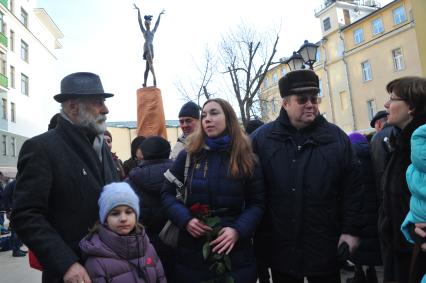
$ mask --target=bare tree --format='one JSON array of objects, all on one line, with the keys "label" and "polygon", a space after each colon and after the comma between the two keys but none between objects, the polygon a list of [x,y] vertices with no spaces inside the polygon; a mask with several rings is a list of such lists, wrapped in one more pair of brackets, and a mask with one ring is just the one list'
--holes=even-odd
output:
[{"label": "bare tree", "polygon": [[223,36],[217,52],[219,54],[217,60],[210,49],[206,48],[203,64],[201,68],[197,66],[197,70],[200,75],[199,80],[191,80],[192,93],[197,95],[190,95],[181,82],[175,85],[185,100],[196,100],[200,106],[200,100],[208,99],[216,95],[211,89],[220,89],[220,97],[228,97],[232,100],[236,100],[244,127],[251,118],[259,116],[260,109],[258,95],[261,86],[267,73],[271,66],[278,63],[273,61],[279,39],[278,32],[272,37],[267,34],[261,35],[242,23],[236,29]]},{"label": "bare tree", "polygon": [[235,32],[231,32],[222,38],[221,47],[222,63],[225,68],[224,74],[229,74],[232,85],[232,89],[238,104],[243,125],[245,126],[251,117],[255,116],[256,111],[254,105],[257,101],[256,96],[258,95],[260,88],[269,69],[272,65],[277,64],[273,60],[276,53],[276,49],[279,39],[278,32],[275,36],[273,43],[272,48],[268,48],[268,39],[263,39],[253,30],[242,24],[237,29]]},{"label": "bare tree", "polygon": [[199,80],[194,80],[196,81],[195,85],[191,80],[190,85],[192,94],[188,93],[187,87],[183,85],[182,80],[175,84],[176,88],[181,95],[185,101],[194,101],[200,106],[200,102],[203,98],[207,100],[215,95],[211,91],[210,93],[208,89],[213,77],[214,73],[215,73],[216,61],[212,51],[207,47],[205,51],[204,61],[202,67],[196,65],[197,71],[199,75]]}]

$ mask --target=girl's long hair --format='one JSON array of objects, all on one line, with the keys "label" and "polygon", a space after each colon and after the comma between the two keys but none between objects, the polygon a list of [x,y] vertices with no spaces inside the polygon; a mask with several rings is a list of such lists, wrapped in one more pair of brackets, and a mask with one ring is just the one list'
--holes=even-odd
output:
[{"label": "girl's long hair", "polygon": [[[226,124],[226,133],[231,137],[230,160],[230,175],[233,177],[243,177],[250,176],[253,174],[256,158],[253,152],[250,139],[249,139],[240,126],[236,115],[231,105],[225,100],[218,98],[214,98],[206,101],[203,105],[203,109],[209,102],[215,102],[219,104],[224,112]],[[196,131],[191,136],[190,134],[187,149],[188,153],[194,156],[196,156],[201,153],[205,145],[205,140],[207,136],[203,128],[202,123],[204,118],[202,114],[200,124]]]}]

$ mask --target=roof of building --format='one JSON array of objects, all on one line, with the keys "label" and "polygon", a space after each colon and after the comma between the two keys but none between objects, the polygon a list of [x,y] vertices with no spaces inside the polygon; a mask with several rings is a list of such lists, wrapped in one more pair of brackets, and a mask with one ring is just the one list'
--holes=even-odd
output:
[{"label": "roof of building", "polygon": [[[116,122],[108,122],[105,124],[109,127],[118,128],[126,128],[133,129],[137,128],[137,121],[118,121]],[[166,120],[166,127],[170,128],[174,128],[179,127],[179,120]]]},{"label": "roof of building", "polygon": [[363,21],[370,17],[371,17],[378,13],[382,11],[391,5],[392,5],[395,3],[401,1],[399,0],[395,0],[390,2],[384,6],[370,13],[354,22],[342,27],[341,29],[342,31],[347,29],[358,23]]}]

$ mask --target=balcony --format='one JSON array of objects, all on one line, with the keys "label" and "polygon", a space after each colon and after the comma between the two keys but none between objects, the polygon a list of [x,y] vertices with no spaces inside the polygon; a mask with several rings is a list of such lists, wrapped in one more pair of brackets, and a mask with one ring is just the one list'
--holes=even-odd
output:
[{"label": "balcony", "polygon": [[8,86],[8,79],[5,75],[1,74],[0,75],[0,86],[7,88]]},{"label": "balcony", "polygon": [[8,44],[8,39],[1,31],[0,33],[0,44],[7,48]]},{"label": "balcony", "polygon": [[8,0],[0,0],[0,4],[2,4],[7,10],[8,8]]}]

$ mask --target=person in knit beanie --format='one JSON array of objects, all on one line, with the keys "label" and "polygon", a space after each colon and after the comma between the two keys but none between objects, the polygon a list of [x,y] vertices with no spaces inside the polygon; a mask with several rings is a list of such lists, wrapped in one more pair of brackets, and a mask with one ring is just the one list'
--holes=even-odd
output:
[{"label": "person in knit beanie", "polygon": [[178,114],[179,122],[180,127],[183,133],[178,139],[169,157],[174,160],[176,159],[178,155],[186,145],[187,141],[187,137],[191,134],[197,129],[199,125],[200,113],[200,108],[195,102],[189,101],[182,106]]},{"label": "person in knit beanie", "polygon": [[80,241],[80,247],[85,259],[86,257],[85,267],[89,275],[93,282],[98,282],[102,277],[102,281],[108,282],[127,283],[167,282],[164,272],[162,264],[157,254],[144,230],[142,225],[138,224],[138,220],[140,212],[139,199],[129,184],[122,182],[118,182],[105,185],[98,201],[99,209],[99,221],[88,235]]}]

